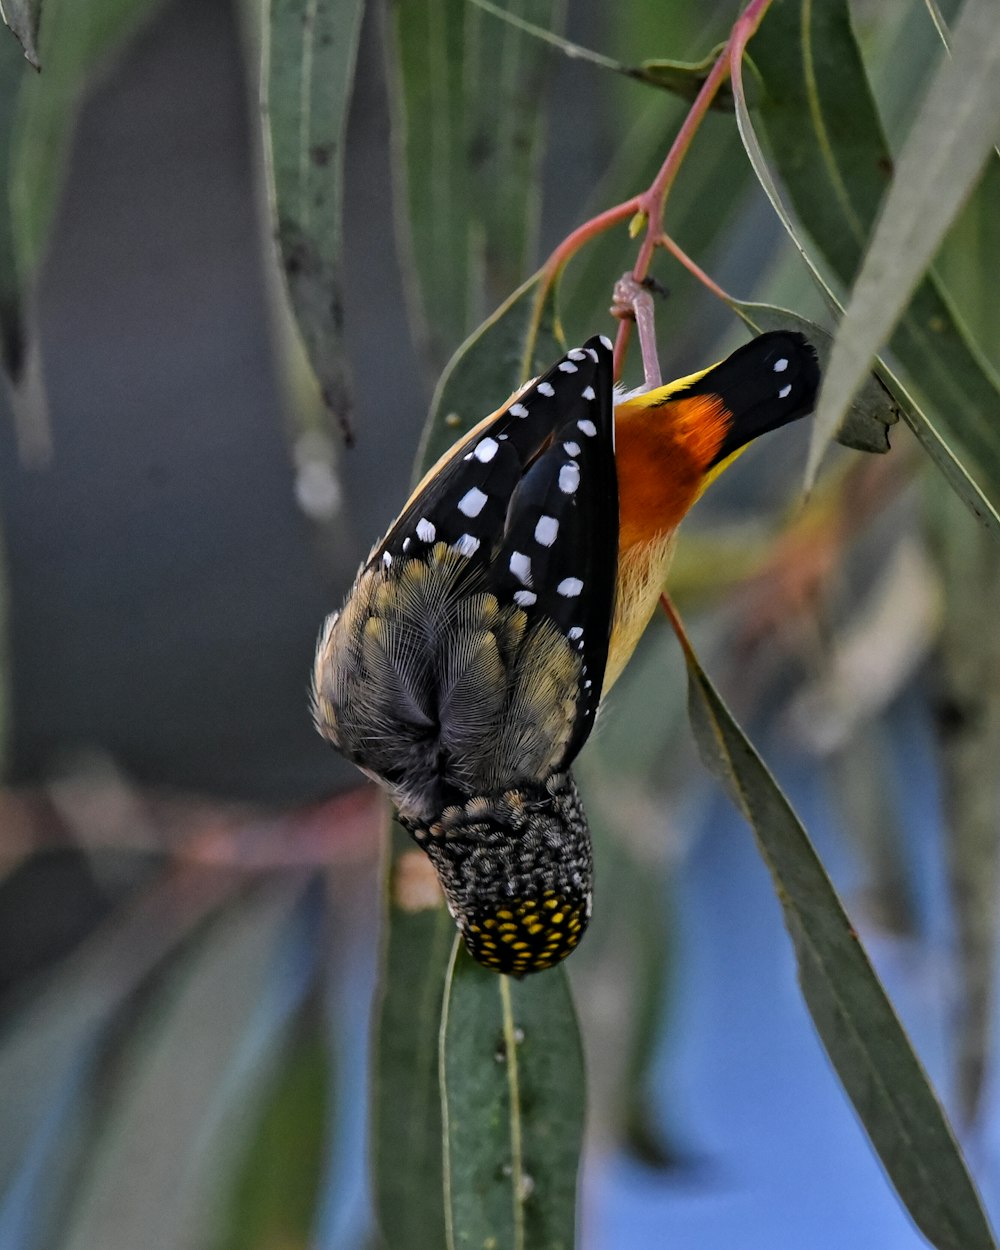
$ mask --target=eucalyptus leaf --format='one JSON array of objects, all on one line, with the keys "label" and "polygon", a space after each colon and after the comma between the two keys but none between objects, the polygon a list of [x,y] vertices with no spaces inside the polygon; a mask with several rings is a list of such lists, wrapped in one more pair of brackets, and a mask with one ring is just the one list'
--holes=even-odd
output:
[{"label": "eucalyptus leaf", "polygon": [[957,938],[959,985],[957,1017],[958,1042],[957,1087],[962,1114],[968,1122],[976,1118],[992,1053],[998,913],[996,903],[1000,875],[1000,793],[996,781],[996,762],[1000,755],[1000,690],[995,679],[1000,661],[1000,632],[995,628],[1000,608],[1000,550],[991,536],[975,531],[947,493],[929,481],[926,486],[928,528],[948,607],[943,623],[932,679],[935,736],[940,763],[943,812],[947,831],[947,859]]},{"label": "eucalyptus leaf", "polygon": [[[535,249],[540,199],[539,182],[543,113],[539,106],[549,79],[549,55],[545,44],[508,22],[502,23],[465,0],[445,0],[430,7],[421,0],[392,0],[389,9],[389,83],[396,154],[394,181],[412,314],[429,363],[436,372],[491,307],[530,273]],[[511,12],[536,26],[555,30],[563,8],[556,0],[517,0]]]},{"label": "eucalyptus leaf", "polygon": [[541,274],[537,274],[519,289],[463,343],[443,372],[434,393],[418,459],[421,477],[455,441],[462,437],[484,417],[501,406],[515,389],[552,363],[562,349],[561,333],[554,312],[554,292],[543,293]]},{"label": "eucalyptus leaf", "polygon": [[441,1068],[445,1137],[447,1241],[448,1250],[477,1250],[492,1245],[519,1250],[572,1250],[574,1245],[577,1170],[582,1141],[585,1096],[582,1051],[564,968],[518,980],[495,974],[475,963],[456,938],[441,1032]]},{"label": "eucalyptus leaf", "polygon": [[[626,64],[574,42],[548,29],[525,20],[511,11],[485,0],[471,0],[476,6],[531,36],[556,48],[569,59],[585,61],[598,67],[670,92],[690,101],[695,99],[725,45],[719,44],[705,57],[695,62],[662,58],[647,59],[634,65]],[[727,83],[721,87],[712,101],[711,107],[721,111],[732,111],[732,93]]]},{"label": "eucalyptus leaf", "polygon": [[273,205],[281,266],[304,345],[326,405],[345,429],[349,429],[350,383],[344,339],[341,282],[342,221],[345,136],[364,0],[270,0],[269,19],[263,28],[265,129],[269,142]]},{"label": "eucalyptus leaf", "polygon": [[438,1042],[444,986],[455,930],[429,860],[399,825],[393,824],[387,870],[387,895],[380,986],[376,1018],[371,1143],[375,1213],[385,1250],[440,1250],[445,1242],[441,1110],[438,1062]]},{"label": "eucalyptus leaf", "polygon": [[37,70],[41,68],[38,47],[38,34],[43,0],[0,0],[0,18],[11,29],[21,46],[24,58]]},{"label": "eucalyptus leaf", "polygon": [[[815,275],[819,253],[845,288],[853,281],[894,168],[854,36],[846,0],[775,0],[750,47],[761,82],[759,116],[767,132],[774,158],[800,221],[815,241],[815,250],[796,238]],[[939,437],[995,506],[1000,500],[1000,429],[995,420],[999,381],[956,318],[933,272],[919,284],[891,342],[893,352],[907,372],[909,390],[920,403],[920,420],[934,425]],[[747,116],[741,127],[745,142],[752,127]],[[750,156],[760,176],[757,158]]]},{"label": "eucalyptus leaf", "polygon": [[[984,525],[1000,534],[1000,513],[970,470],[962,453],[955,448],[947,430],[941,431],[937,411],[932,420],[884,361],[879,361],[877,372],[890,391],[905,420],[942,475],[976,518]],[[751,165],[779,220],[834,314],[842,315],[843,309],[820,268],[819,260],[795,223],[772,175],[756,132],[743,89],[740,68],[735,66],[733,76],[735,108],[738,129]]]},{"label": "eucalyptus leaf", "polygon": [[[272,1010],[262,1019],[269,983],[273,985],[281,945],[301,892],[302,878],[296,875],[254,892],[209,929],[159,998],[146,1005],[150,1015],[109,1094],[103,1133],[88,1155],[87,1170],[67,1219],[65,1250],[133,1250],[137,1246],[168,1250],[203,1244],[211,1221],[219,1178],[233,1162],[241,1117],[247,1110],[275,1028],[283,1022]],[[285,988],[277,984],[279,1001]]]},{"label": "eucalyptus leaf", "polygon": [[24,314],[22,295],[18,274],[9,197],[6,193],[10,180],[11,155],[17,112],[17,99],[28,67],[13,38],[0,37],[0,188],[4,193],[0,195],[0,365],[15,384],[19,381],[24,355]]},{"label": "eucalyptus leaf", "polygon": [[89,0],[84,5],[77,0],[45,0],[45,19],[40,31],[40,58],[45,68],[42,74],[26,76],[18,105],[17,127],[13,143],[10,191],[18,269],[22,282],[27,283],[36,272],[42,258],[64,182],[68,155],[83,91],[96,72],[106,65],[162,4],[163,0]]},{"label": "eucalyptus leaf", "polygon": [[[840,325],[823,382],[812,437],[807,478],[814,477],[824,449],[875,355],[904,313],[913,292],[937,252],[945,234],[974,187],[1000,135],[1000,29],[994,0],[965,0],[956,29],[951,55],[944,57],[922,103],[896,167],[895,175]],[[959,437],[965,424],[956,413]]]},{"label": "eucalyptus leaf", "polygon": [[750,825],[772,879],[795,950],[802,991],[822,1043],[893,1185],[920,1231],[939,1250],[995,1250],[996,1245],[984,1211],[945,1114],[842,905],[797,816],[704,672],[677,622],[688,668],[689,708],[693,731],[704,763],[719,778]]}]

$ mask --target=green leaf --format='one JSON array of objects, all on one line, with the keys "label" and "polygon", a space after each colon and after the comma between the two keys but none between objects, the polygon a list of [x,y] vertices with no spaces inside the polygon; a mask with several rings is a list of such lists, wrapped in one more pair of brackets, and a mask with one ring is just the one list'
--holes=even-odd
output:
[{"label": "green leaf", "polygon": [[721,780],[750,825],[773,882],[795,950],[802,991],[821,1040],[888,1175],[917,1226],[938,1250],[995,1250],[996,1245],[980,1201],[946,1117],[842,905],[798,818],[702,669],[678,623],[689,678],[689,710],[693,731],[705,764]]},{"label": "green leaf", "polygon": [[325,1171],[331,1087],[330,1046],[322,1014],[314,1002],[307,1005],[266,1092],[257,1125],[249,1133],[245,1153],[218,1239],[213,1243],[218,1250],[266,1250],[310,1244]]},{"label": "green leaf", "polygon": [[[891,395],[874,374],[869,374],[837,426],[835,437],[844,446],[867,452],[884,453],[890,450],[888,431],[899,419],[899,410]],[[791,329],[801,331],[816,348],[821,366],[825,373],[833,343],[833,336],[815,323],[790,311],[763,304],[747,303],[733,303],[733,307],[746,323],[758,332],[781,329]]]},{"label": "green leaf", "polygon": [[124,1002],[191,930],[231,897],[237,883],[234,878],[198,870],[177,873],[137,899],[128,910],[102,926],[47,979],[42,989],[24,1008],[6,1020],[0,1040],[0,1115],[4,1123],[17,1123],[18,1135],[0,1135],[0,1188],[6,1189],[23,1161],[24,1143],[41,1130],[46,1116],[53,1113],[52,1105],[38,1091],[60,1090],[62,1078],[79,1056],[85,1054]]},{"label": "green leaf", "polygon": [[[876,371],[891,393],[901,413],[922,446],[952,488],[981,523],[1000,534],[1000,513],[971,473],[964,460],[953,448],[951,438],[940,432],[938,414],[932,420],[884,362],[880,361]],[[736,65],[733,76],[734,96],[738,129],[752,167],[776,214],[811,275],[834,313],[842,315],[843,309],[826,280],[786,206],[769,168],[752,122],[741,80],[740,67]]]},{"label": "green leaf", "polygon": [[14,39],[0,36],[0,365],[16,385],[20,377],[24,355],[24,314],[15,250],[13,224],[8,193],[18,96],[28,69]]},{"label": "green leaf", "polygon": [[0,0],[0,17],[12,31],[21,46],[24,58],[37,70],[41,68],[37,44],[42,4],[43,0]]},{"label": "green leaf", "polygon": [[[502,24],[465,0],[445,0],[430,6],[422,0],[392,0],[390,7],[390,96],[396,152],[394,182],[413,319],[432,368],[438,369],[487,312],[531,270],[536,243],[543,111],[539,106],[550,75],[546,45],[508,23]],[[555,28],[562,7],[558,0],[516,0],[516,14],[543,28]]]},{"label": "green leaf", "polygon": [[[840,283],[847,287],[855,276],[891,176],[892,162],[850,23],[847,0],[775,0],[752,43],[753,57],[763,83],[760,111],[777,164],[798,215]],[[940,441],[955,449],[965,471],[978,480],[994,506],[1000,503],[1000,431],[995,420],[999,381],[956,320],[933,274],[919,284],[890,344],[917,393],[924,421],[933,422]]]},{"label": "green leaf", "polygon": [[823,383],[812,434],[807,477],[814,477],[821,455],[871,361],[901,317],[916,286],[931,263],[946,232],[970,194],[1000,133],[1000,29],[994,0],[967,0],[961,12],[951,56],[944,57],[929,87],[898,162],[896,172],[837,334]]},{"label": "green leaf", "polygon": [[375,1214],[386,1250],[441,1250],[445,1240],[440,1086],[438,1072],[438,1040],[444,984],[455,932],[431,863],[400,826],[393,824],[388,868],[385,936],[375,1028],[375,1053],[373,1066],[372,1162]]},{"label": "green leaf", "polygon": [[[525,20],[509,10],[493,4],[488,0],[471,0],[476,6],[531,36],[558,49],[569,59],[582,60],[598,67],[670,92],[690,101],[695,99],[723,48],[723,44],[716,46],[707,56],[696,62],[658,58],[644,60],[636,65],[628,65],[569,40],[548,29]],[[732,111],[732,94],[727,85],[723,85],[714,98],[710,107],[722,111]]]},{"label": "green leaf", "polygon": [[84,5],[77,0],[46,0],[40,39],[40,57],[45,67],[43,75],[28,75],[23,83],[12,155],[11,198],[18,268],[23,284],[35,274],[44,252],[63,184],[68,154],[83,90],[92,77],[134,35],[163,0],[89,0]]},{"label": "green leaf", "polygon": [[548,366],[563,348],[554,310],[554,292],[550,290],[543,299],[540,274],[533,276],[463,343],[443,372],[435,390],[418,457],[418,476],[422,476],[454,442],[465,435],[483,418],[501,406],[515,389]]},{"label": "green leaf", "polygon": [[150,1243],[162,1250],[202,1244],[217,1200],[219,1180],[233,1163],[240,1132],[240,1118],[253,1091],[259,1057],[240,1049],[256,1019],[263,992],[273,974],[275,953],[301,892],[302,875],[260,888],[212,926],[152,1004],[152,1012],[109,1095],[104,1131],[87,1156],[87,1171],[71,1212],[63,1244],[67,1250],[130,1250]]},{"label": "green leaf", "polygon": [[475,963],[457,938],[440,1038],[445,1129],[448,1250],[480,1250],[484,1246],[509,1247],[513,1250],[572,1250],[574,1243],[577,1168],[583,1133],[584,1089],[582,1052],[566,976],[562,967],[519,981],[492,973]]},{"label": "green leaf", "polygon": [[349,429],[350,383],[344,339],[341,282],[342,221],[345,136],[364,0],[270,0],[269,17],[262,34],[265,132],[269,140],[273,208],[280,259],[290,299],[307,354],[325,402],[345,430]]},{"label": "green leaf", "polygon": [[979,1107],[987,1065],[992,1055],[997,924],[996,896],[1000,880],[1000,795],[996,783],[996,762],[1000,755],[1000,690],[995,679],[1000,661],[1000,632],[995,628],[1000,610],[1000,551],[992,537],[973,529],[949,495],[928,483],[928,516],[930,536],[948,605],[933,674],[935,725],[941,772],[942,801],[947,830],[948,866],[955,917],[959,966],[958,1029],[958,1093],[963,1117],[971,1123]]}]

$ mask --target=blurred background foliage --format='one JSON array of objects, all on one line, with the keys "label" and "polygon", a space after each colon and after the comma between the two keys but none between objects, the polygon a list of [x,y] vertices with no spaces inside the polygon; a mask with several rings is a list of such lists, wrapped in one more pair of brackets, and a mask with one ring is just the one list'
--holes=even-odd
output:
[{"label": "blurred background foliage", "polygon": [[[274,0],[262,11],[254,0],[6,0],[2,8],[41,72],[0,28],[0,350],[0,510],[4,535],[2,708],[6,788],[0,796],[0,1248],[418,1249],[444,1246],[437,1038],[453,927],[402,839],[386,852],[384,805],[311,731],[305,693],[315,633],[404,496],[429,408],[423,454],[505,396],[521,360],[610,327],[608,294],[638,246],[620,226],[574,257],[530,344],[531,286],[478,336],[476,330],[575,225],[649,185],[736,6],[626,0],[612,8],[520,0],[518,16],[617,63],[623,74],[564,51],[463,0]],[[973,187],[938,189],[959,212],[882,360],[903,415],[884,458],[833,448],[808,499],[801,495],[808,429],[764,439],[713,489],[686,525],[670,583],[705,665],[796,801],[957,1126],[989,1209],[998,1210],[994,1037],[1000,699],[998,642],[1000,173],[993,155]],[[909,1247],[923,1244],[885,1183],[807,1025],[775,901],[744,833],[697,762],[685,708],[683,660],[667,628],[653,626],[578,767],[597,841],[599,895],[591,934],[568,966],[586,1053],[588,1109],[580,1245]],[[750,48],[746,110],[777,184],[763,190],[740,141],[731,93],[706,119],[667,206],[669,234],[734,300],[773,304],[834,328],[829,305],[782,228],[772,199],[831,294],[845,303],[880,203],[961,7],[900,0],[876,3],[776,0]],[[530,981],[524,1088],[562,1101],[557,1141],[528,1140],[560,1179],[559,1231],[528,1219],[523,1246],[568,1244],[581,1094],[575,1038],[543,1031],[573,1012],[556,973]],[[658,331],[667,374],[703,367],[746,336],[732,309],[661,252]],[[505,1026],[459,997],[461,966],[453,986],[449,1072],[479,1072],[459,1051],[479,1027],[492,1047]],[[797,94],[798,22],[809,11],[822,116]],[[473,1160],[478,1126],[460,1082],[449,1088],[456,1152]]]}]

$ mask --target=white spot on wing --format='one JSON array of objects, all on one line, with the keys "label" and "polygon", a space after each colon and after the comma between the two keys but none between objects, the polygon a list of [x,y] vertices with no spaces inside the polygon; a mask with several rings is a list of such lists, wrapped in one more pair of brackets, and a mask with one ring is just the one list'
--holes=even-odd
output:
[{"label": "white spot on wing", "polygon": [[580,473],[579,466],[574,462],[569,462],[560,468],[559,479],[559,488],[565,494],[572,494],[576,492],[580,482]]},{"label": "white spot on wing", "polygon": [[575,641],[578,639],[582,638],[583,630],[581,626],[574,626],[569,630],[567,635],[570,640]]},{"label": "white spot on wing", "polygon": [[428,543],[432,543],[436,536],[436,527],[432,522],[425,518],[421,518],[416,527],[416,533],[418,538],[423,542]]},{"label": "white spot on wing", "polygon": [[586,351],[587,353],[595,363],[598,361],[598,354],[595,348],[587,348]]},{"label": "white spot on wing", "polygon": [[512,415],[522,418],[527,417],[528,413],[528,409],[521,402],[516,402],[510,406],[509,411]]},{"label": "white spot on wing", "polygon": [[576,348],[570,350],[567,354],[570,360],[581,361],[586,359],[587,353],[582,349]]},{"label": "white spot on wing", "polygon": [[577,426],[587,437],[594,437],[597,433],[596,425],[588,419],[582,419],[577,422]]},{"label": "white spot on wing", "polygon": [[531,558],[525,554],[516,551],[511,554],[509,563],[510,571],[524,586],[532,585],[531,570]]},{"label": "white spot on wing", "polygon": [[773,372],[782,372],[787,369],[789,362],[787,358],[782,357],[775,362],[773,366]]},{"label": "white spot on wing", "polygon": [[537,595],[533,592],[529,590],[520,590],[515,592],[514,599],[520,606],[525,607],[530,606],[535,603],[537,599]]},{"label": "white spot on wing", "polygon": [[582,397],[586,400],[591,401],[595,399],[595,392],[593,386],[587,386],[582,393]]},{"label": "white spot on wing", "polygon": [[603,335],[599,337],[601,343],[605,348],[606,350],[611,351],[613,350],[613,345],[610,339],[607,336]]},{"label": "white spot on wing", "polygon": [[487,502],[488,496],[477,487],[473,487],[458,501],[458,509],[466,516],[472,518],[478,516]]},{"label": "white spot on wing", "polygon": [[583,583],[581,579],[573,577],[569,577],[560,581],[556,588],[558,594],[568,598],[578,597],[583,588]]},{"label": "white spot on wing", "polygon": [[559,371],[569,374],[579,371],[577,365],[568,360],[563,360],[558,367]]},{"label": "white spot on wing", "polygon": [[534,533],[535,540],[540,544],[550,548],[554,543],[558,533],[559,523],[556,518],[544,515],[539,518]]},{"label": "white spot on wing", "polygon": [[575,457],[581,454],[581,448],[578,443],[571,441],[563,442],[563,449],[570,455]]},{"label": "white spot on wing", "polygon": [[485,437],[479,443],[474,451],[475,458],[482,463],[487,463],[493,459],[499,448],[497,441],[490,437]]},{"label": "white spot on wing", "polygon": [[383,560],[384,567],[388,568],[392,565],[392,555],[387,551],[383,553],[382,561]]},{"label": "white spot on wing", "polygon": [[546,382],[538,383],[537,390],[538,394],[548,397],[552,397],[554,394],[554,388],[550,383]]},{"label": "white spot on wing", "polygon": [[791,392],[792,388],[791,383],[782,388],[778,392],[778,397],[781,399],[787,398]]},{"label": "white spot on wing", "polygon": [[405,554],[408,551],[411,541],[410,537],[408,537],[403,540],[402,546],[402,550]]},{"label": "white spot on wing", "polygon": [[470,558],[480,547],[480,540],[474,536],[466,533],[461,536],[454,545],[459,554]]}]

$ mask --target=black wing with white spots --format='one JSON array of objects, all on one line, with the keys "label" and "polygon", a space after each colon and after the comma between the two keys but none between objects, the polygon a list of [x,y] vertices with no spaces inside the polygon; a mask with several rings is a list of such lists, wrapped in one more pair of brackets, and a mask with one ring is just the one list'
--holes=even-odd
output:
[{"label": "black wing with white spots", "polygon": [[412,500],[372,556],[370,565],[424,557],[442,541],[467,558],[470,578],[482,579],[502,603],[517,603],[531,622],[549,619],[579,653],[583,667],[578,695],[576,728],[564,759],[571,761],[588,735],[600,700],[614,607],[618,545],[618,494],[614,456],[612,348],[607,338],[595,337],[571,351],[456,452]]}]

